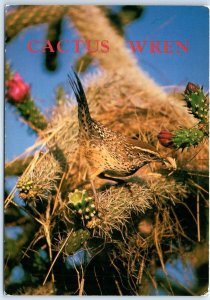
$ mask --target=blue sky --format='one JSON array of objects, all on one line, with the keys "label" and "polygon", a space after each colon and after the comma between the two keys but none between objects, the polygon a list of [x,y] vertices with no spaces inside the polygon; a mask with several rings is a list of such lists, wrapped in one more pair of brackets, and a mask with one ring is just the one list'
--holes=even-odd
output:
[{"label": "blue sky", "polygon": [[[126,27],[126,40],[157,40],[161,41],[165,40],[174,41],[179,40],[184,42],[189,41],[189,53],[182,53],[179,55],[152,55],[148,52],[136,55],[138,62],[145,71],[159,84],[163,87],[176,85],[180,87],[191,81],[204,86],[208,91],[208,45],[209,41],[208,32],[208,9],[204,7],[176,6],[149,6],[145,8],[142,18]],[[13,69],[20,73],[24,80],[31,85],[31,92],[37,104],[43,112],[47,112],[53,106],[55,98],[55,89],[58,84],[64,84],[65,88],[67,84],[66,76],[69,71],[73,61],[78,58],[78,54],[72,53],[59,55],[59,69],[55,72],[51,73],[46,71],[43,66],[44,57],[41,53],[37,54],[32,54],[27,51],[27,41],[36,39],[44,42],[47,29],[47,24],[29,28],[23,31],[6,46],[6,60],[10,61]],[[12,108],[7,104],[5,108],[6,135],[5,146],[5,155],[6,161],[12,159],[23,152],[28,146],[32,145],[36,138],[35,135],[29,133],[26,125],[22,124],[18,121],[18,116]],[[74,39],[78,37],[70,26],[67,18],[63,21],[63,34],[61,39]]]},{"label": "blue sky", "polygon": [[137,55],[139,62],[143,69],[147,71],[160,85],[182,85],[189,81],[196,82],[203,85],[208,89],[208,40],[208,9],[204,7],[193,7],[185,6],[181,7],[159,6],[153,6],[145,9],[143,16],[139,21],[130,25],[127,30],[127,39],[152,40],[157,40],[161,41],[165,40],[174,41],[179,40],[184,42],[187,40],[189,43],[189,53],[177,55],[152,55],[148,52],[143,55]]}]

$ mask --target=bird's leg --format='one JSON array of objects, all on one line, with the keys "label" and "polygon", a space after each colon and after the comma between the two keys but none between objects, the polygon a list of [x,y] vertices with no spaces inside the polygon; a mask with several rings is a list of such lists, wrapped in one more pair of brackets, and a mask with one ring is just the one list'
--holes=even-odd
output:
[{"label": "bird's leg", "polygon": [[97,211],[98,207],[98,203],[99,203],[98,195],[97,195],[94,183],[94,180],[92,179],[90,179],[91,186],[94,194],[95,200],[95,206]]}]

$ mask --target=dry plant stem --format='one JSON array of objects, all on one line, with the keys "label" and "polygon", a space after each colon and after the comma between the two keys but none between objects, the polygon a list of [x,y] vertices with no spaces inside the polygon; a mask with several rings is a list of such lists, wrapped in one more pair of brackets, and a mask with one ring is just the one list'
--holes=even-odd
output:
[{"label": "dry plant stem", "polygon": [[62,251],[67,242],[73,231],[73,228],[69,233],[64,241],[63,245],[61,247],[59,250],[59,251],[55,257],[53,261],[54,262],[52,262],[47,274],[46,275],[46,276],[43,282],[43,284],[44,286],[50,273],[58,257]]},{"label": "dry plant stem", "polygon": [[[84,275],[84,271],[81,263],[81,269],[82,273],[80,277],[80,273],[77,268],[75,264],[75,262],[73,262],[75,271],[76,271],[77,275],[78,284],[79,296],[82,296],[84,292],[84,282],[85,284]],[[81,280],[80,278],[81,276]]]},{"label": "dry plant stem", "polygon": [[[51,204],[49,200],[48,203],[46,211],[46,221],[44,223],[44,231],[48,247],[49,253],[50,262],[52,263],[52,254],[51,237],[51,223],[50,225],[51,221],[50,207],[50,203]],[[52,275],[52,281],[54,287],[55,280],[53,272],[52,271],[51,277]]]},{"label": "dry plant stem", "polygon": [[41,234],[41,230],[39,229],[34,238],[31,242],[27,248],[23,253],[22,259],[23,258],[26,256],[29,257],[27,253],[30,248],[36,244],[39,240],[43,238],[43,236]]},{"label": "dry plant stem", "polygon": [[61,189],[64,179],[66,175],[65,171],[63,174],[60,182],[59,185],[56,196],[54,202],[52,213],[52,215],[53,215],[58,205],[59,199],[59,197]]},{"label": "dry plant stem", "polygon": [[167,276],[167,272],[165,268],[164,260],[163,259],[162,250],[161,250],[158,238],[158,230],[159,216],[157,213],[156,218],[156,226],[154,228],[154,238],[156,247],[158,254],[161,264],[163,270],[166,276]]},{"label": "dry plant stem", "polygon": [[194,153],[192,157],[189,158],[191,159],[185,160],[187,161],[183,164],[183,168],[187,166],[202,150],[202,148],[200,148],[195,154]]},{"label": "dry plant stem", "polygon": [[84,287],[84,278],[83,276],[80,282],[79,296],[82,296],[83,295]]},{"label": "dry plant stem", "polygon": [[97,275],[95,269],[95,265],[94,268],[94,273],[98,287],[100,291],[100,292],[102,296],[102,291],[99,283]]},{"label": "dry plant stem", "polygon": [[143,272],[145,263],[145,256],[143,256],[139,269],[137,279],[137,285],[140,285],[141,284]]},{"label": "dry plant stem", "polygon": [[148,277],[149,277],[153,285],[155,290],[156,290],[156,296],[158,293],[158,287],[155,276],[156,266],[156,261],[154,256],[153,254],[149,263],[149,270],[146,269]]},{"label": "dry plant stem", "polygon": [[197,232],[198,242],[202,241],[201,240],[200,229],[200,211],[199,196],[199,191],[197,191],[197,196],[196,198],[197,202],[196,200],[197,208]]},{"label": "dry plant stem", "polygon": [[207,194],[208,194],[208,191],[206,190],[201,186],[192,180],[190,178],[189,182],[193,185],[199,189],[197,190],[201,190]]},{"label": "dry plant stem", "polygon": [[156,292],[156,295],[160,294],[158,292],[158,288],[157,283],[155,279],[155,276],[153,276],[149,273],[151,272],[148,272],[148,276],[151,281],[154,288]]},{"label": "dry plant stem", "polygon": [[168,274],[166,270],[163,258],[163,254],[162,251],[161,246],[158,239],[158,232],[157,230],[159,226],[158,223],[159,225],[159,216],[157,212],[156,219],[156,226],[154,228],[154,235],[155,243],[158,254],[160,261],[163,271],[165,274],[169,289],[172,295],[174,294],[172,289],[171,286],[170,282],[168,278]]},{"label": "dry plant stem", "polygon": [[30,213],[28,210],[23,207],[20,206],[15,202],[11,199],[10,203],[14,205],[16,207],[22,210],[26,213],[32,218],[37,221],[37,222],[43,226],[44,226],[43,222],[41,221]]},{"label": "dry plant stem", "polygon": [[114,280],[118,291],[120,296],[123,296],[123,294],[120,288],[119,281],[118,283],[117,279]]}]

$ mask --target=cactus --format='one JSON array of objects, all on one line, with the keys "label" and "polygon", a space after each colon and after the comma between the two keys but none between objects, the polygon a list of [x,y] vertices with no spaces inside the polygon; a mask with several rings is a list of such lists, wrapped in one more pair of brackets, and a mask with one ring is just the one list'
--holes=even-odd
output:
[{"label": "cactus", "polygon": [[48,31],[47,35],[46,40],[50,40],[50,41],[52,45],[55,50],[54,52],[50,52],[46,51],[45,54],[45,64],[46,68],[50,71],[54,71],[57,69],[58,61],[58,57],[57,44],[59,41],[61,33],[62,22],[62,18],[54,22],[49,23],[48,27]]},{"label": "cactus", "polygon": [[10,68],[10,66],[7,62],[5,70],[6,88],[6,97],[9,103],[14,106],[18,110],[20,114],[26,121],[31,128],[36,131],[42,130],[47,127],[47,121],[45,117],[36,105],[30,94],[30,85],[24,82],[24,81],[18,72],[14,73]]},{"label": "cactus", "polygon": [[37,194],[37,191],[36,186],[35,186],[33,181],[27,176],[20,178],[17,183],[17,187],[19,190],[19,197],[23,199],[24,200],[28,199],[28,200],[36,198]]},{"label": "cactus", "polygon": [[173,135],[172,139],[174,147],[177,148],[184,148],[198,145],[203,140],[204,136],[204,132],[196,128],[192,128],[190,129],[181,129],[173,131]]},{"label": "cactus", "polygon": [[47,126],[47,122],[45,117],[36,106],[32,98],[29,96],[28,98],[24,99],[25,100],[21,103],[16,103],[15,105],[20,114],[27,122],[30,127],[36,131],[45,129]]},{"label": "cactus", "polygon": [[74,192],[69,194],[69,202],[70,206],[76,214],[77,218],[78,216],[88,228],[93,228],[95,223],[96,225],[95,219],[97,219],[100,215],[96,210],[95,206],[94,201],[91,197],[88,197],[86,190],[80,191],[76,189]]},{"label": "cactus", "polygon": [[203,88],[204,87],[199,87],[199,86],[189,82],[187,85],[187,86],[184,93],[184,100],[186,101],[187,105],[187,106],[194,116],[195,118],[199,119],[201,123],[205,123],[208,122],[208,100],[207,95],[204,95]]},{"label": "cactus", "polygon": [[204,137],[208,137],[209,132],[208,125],[208,115],[209,111],[208,106],[208,98],[206,94],[205,96],[203,92],[203,88],[197,85],[189,82],[186,87],[184,94],[184,99],[190,111],[194,116],[195,118],[199,119],[199,123],[195,127],[191,128],[184,128],[176,130],[170,132],[169,130],[165,129],[161,130],[157,136],[158,140],[164,147],[168,147],[178,149],[182,148],[183,149],[192,146],[196,146],[203,141]]},{"label": "cactus", "polygon": [[54,190],[58,180],[60,179],[60,173],[61,171],[59,163],[55,160],[53,155],[50,153],[40,153],[33,168],[28,169],[18,180],[16,187],[19,189],[19,197],[23,199],[23,200],[27,200],[48,199],[49,194]]},{"label": "cactus", "polygon": [[51,6],[45,5],[47,6],[41,5],[24,5],[19,8],[19,9],[9,13],[8,14],[6,18],[6,37],[7,41],[9,41],[17,35],[20,31],[29,26],[31,26],[44,23],[56,22],[57,21],[64,16],[64,15],[68,10],[68,6],[62,5],[49,5]]},{"label": "cactus", "polygon": [[90,236],[90,233],[86,230],[80,229],[78,230],[73,232],[73,233],[68,240],[65,246],[65,254],[70,255],[74,253],[80,249],[84,242],[88,240]]}]

